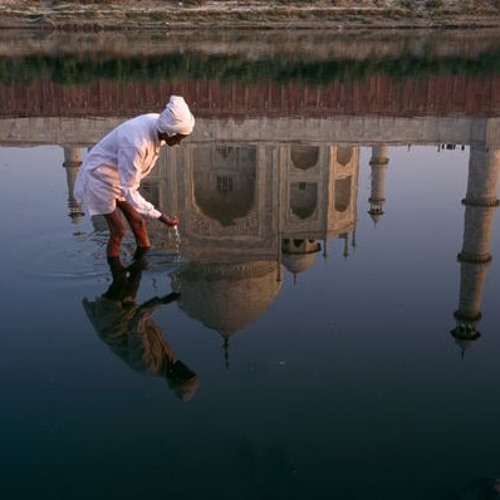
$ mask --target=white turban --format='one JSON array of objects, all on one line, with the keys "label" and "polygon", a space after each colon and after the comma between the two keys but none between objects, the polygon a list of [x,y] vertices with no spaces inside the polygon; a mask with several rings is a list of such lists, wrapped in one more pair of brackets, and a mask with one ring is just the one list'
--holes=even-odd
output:
[{"label": "white turban", "polygon": [[191,134],[195,124],[195,120],[190,110],[183,97],[179,96],[171,96],[165,108],[159,116],[157,124],[157,128],[160,133],[165,133],[170,136],[176,134],[187,135]]}]

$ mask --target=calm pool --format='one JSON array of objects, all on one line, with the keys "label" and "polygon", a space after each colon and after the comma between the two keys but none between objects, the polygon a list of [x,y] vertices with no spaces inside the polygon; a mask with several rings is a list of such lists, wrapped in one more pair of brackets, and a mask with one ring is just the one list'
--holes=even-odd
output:
[{"label": "calm pool", "polygon": [[[268,33],[260,37],[216,35],[211,43],[188,35],[122,45],[122,33],[105,42],[93,33],[76,49],[60,35],[0,39],[0,277],[2,322],[0,329],[0,496],[6,500],[131,499],[304,500],[413,500],[494,498],[500,471],[500,406],[497,384],[500,379],[499,238],[497,183],[500,160],[499,36],[453,32],[449,37],[385,34],[381,39],[301,33],[276,41]],[[183,92],[197,117],[195,133],[179,147],[166,150],[142,190],[162,210],[180,216],[180,243],[159,224],[149,223],[154,246],[142,266],[131,266],[134,244],[129,237],[123,246],[122,267],[110,269],[105,257],[106,231],[102,220],[91,218],[72,196],[73,182],[88,148],[118,122],[138,112],[159,110],[169,92]],[[91,42],[97,44],[96,54],[80,54]]]},{"label": "calm pool", "polygon": [[[217,221],[217,190],[179,201],[186,182],[202,192],[206,184],[196,184],[198,168],[210,178],[210,168],[193,164],[189,179],[177,179],[183,187],[155,185],[182,207],[181,250],[178,256],[171,235],[155,231],[156,247],[148,258],[150,267],[133,274],[139,285],[135,303],[124,314],[134,315],[147,300],[179,291],[180,299],[147,312],[148,328],[130,331],[103,305],[101,296],[111,284],[103,247],[106,237],[98,221],[68,217],[68,176],[63,147],[0,147],[3,327],[0,342],[3,489],[8,498],[101,498],[116,494],[128,498],[167,493],[176,498],[298,498],[307,494],[320,498],[447,498],[479,489],[500,474],[498,422],[500,406],[495,397],[500,355],[497,264],[499,230],[494,209],[460,204],[473,185],[492,194],[495,187],[480,185],[484,167],[498,173],[498,161],[471,168],[471,147],[389,146],[382,148],[384,162],[373,163],[377,148],[352,146],[350,161],[341,167],[350,171],[325,190],[320,165],[313,176],[308,170],[284,171],[277,179],[256,162],[257,178],[272,175],[269,183],[254,182],[253,203],[227,226]],[[183,377],[148,374],[153,363],[137,354],[155,352],[183,363]],[[482,313],[481,321],[470,321],[472,330],[450,333],[458,325],[453,313],[460,309]],[[492,263],[456,261],[463,248],[493,255]],[[372,214],[375,176],[384,195],[383,213]],[[89,303],[111,315],[107,321],[88,317]],[[297,213],[304,214],[316,198],[309,230]],[[246,145],[235,145],[233,153],[254,158]],[[122,258],[125,266],[134,246],[128,241]],[[317,198],[306,195],[316,181]],[[168,161],[158,167],[162,178]]]}]

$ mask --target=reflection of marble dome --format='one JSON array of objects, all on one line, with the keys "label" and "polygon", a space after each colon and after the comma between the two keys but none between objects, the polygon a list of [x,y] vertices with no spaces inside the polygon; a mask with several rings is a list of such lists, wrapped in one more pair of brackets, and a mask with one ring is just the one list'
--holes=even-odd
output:
[{"label": "reflection of marble dome", "polygon": [[236,332],[244,329],[256,320],[266,310],[281,288],[281,281],[277,281],[280,273],[276,262],[268,261],[238,263],[189,263],[176,274],[181,295],[179,306],[191,317],[198,320],[208,327],[217,331],[226,337]]}]

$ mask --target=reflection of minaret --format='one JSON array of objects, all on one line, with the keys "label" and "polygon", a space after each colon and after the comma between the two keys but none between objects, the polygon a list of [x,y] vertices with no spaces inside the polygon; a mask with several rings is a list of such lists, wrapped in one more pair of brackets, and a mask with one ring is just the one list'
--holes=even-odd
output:
[{"label": "reflection of minaret", "polygon": [[229,337],[221,333],[222,336],[224,340],[223,344],[225,363],[226,369],[229,369]]},{"label": "reflection of minaret", "polygon": [[84,214],[82,203],[78,203],[74,196],[73,192],[74,186],[79,169],[82,163],[81,154],[81,149],[74,147],[64,147],[64,161],[63,166],[66,171],[66,176],[68,191],[68,199],[69,215],[71,218],[73,223],[77,224],[80,221]]},{"label": "reflection of minaret", "polygon": [[371,195],[369,199],[370,207],[368,212],[371,216],[372,220],[376,223],[378,222],[383,214],[383,205],[385,201],[385,179],[387,167],[389,160],[387,150],[387,146],[383,145],[379,145],[372,148],[372,156],[370,161],[371,171]]},{"label": "reflection of minaret", "polygon": [[465,207],[463,240],[462,249],[457,258],[461,266],[459,308],[454,314],[456,321],[456,326],[451,333],[463,350],[472,342],[481,336],[475,327],[481,318],[480,310],[488,266],[491,261],[490,249],[495,210],[498,204],[496,193],[497,176],[500,163],[500,150],[490,150],[483,144],[473,144],[470,151],[469,172],[466,197],[461,201]]}]

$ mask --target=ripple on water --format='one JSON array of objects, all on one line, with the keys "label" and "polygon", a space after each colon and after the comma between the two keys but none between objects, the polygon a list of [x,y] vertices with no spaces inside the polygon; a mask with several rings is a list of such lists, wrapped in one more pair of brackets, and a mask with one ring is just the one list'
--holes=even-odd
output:
[{"label": "ripple on water", "polygon": [[66,279],[73,279],[100,278],[108,275],[109,271],[103,247],[105,243],[100,241],[91,235],[82,234],[74,235],[60,234],[62,235],[39,235],[30,240],[30,245],[26,245],[20,253],[19,257],[21,270],[28,275],[45,278]]},{"label": "ripple on water", "polygon": [[[98,233],[85,234],[81,233],[76,235],[40,235],[32,239],[29,246],[25,246],[18,256],[20,263],[20,268],[26,275],[44,278],[75,280],[82,280],[90,278],[109,278],[110,273],[105,254],[105,248],[107,241],[107,235]],[[167,251],[158,249],[151,249],[145,256],[146,264],[144,268],[144,273],[149,274],[171,272],[182,264],[182,257],[176,252]],[[122,254],[121,259],[124,266],[131,264],[136,245],[130,241],[125,241],[122,247]]]},{"label": "ripple on water", "polygon": [[152,249],[147,254],[145,258],[147,263],[146,272],[173,271],[182,264],[182,257],[178,253],[174,252],[168,252],[160,250]]}]

